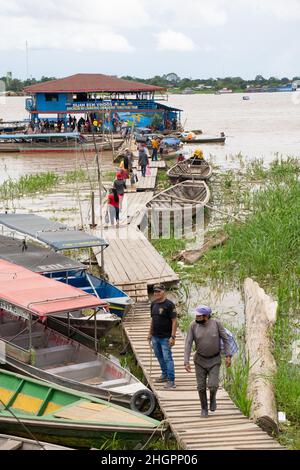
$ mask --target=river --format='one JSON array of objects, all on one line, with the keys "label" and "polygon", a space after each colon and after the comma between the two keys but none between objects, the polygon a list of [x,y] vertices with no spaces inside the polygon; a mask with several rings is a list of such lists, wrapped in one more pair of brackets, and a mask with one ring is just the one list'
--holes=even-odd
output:
[{"label": "river", "polygon": [[[216,95],[212,94],[180,95],[169,95],[168,104],[183,110],[182,121],[186,129],[202,129],[205,135],[218,135],[223,131],[227,135],[226,145],[215,145],[205,144],[201,146],[206,156],[211,156],[212,160],[224,169],[236,166],[231,156],[241,153],[246,159],[263,158],[266,163],[270,162],[276,153],[287,155],[300,156],[300,93],[261,93],[249,94],[250,100],[244,101],[241,94]],[[0,155],[0,182],[10,177],[16,178],[25,173],[49,170],[63,170],[74,167],[75,160],[74,156],[48,155],[40,156]],[[25,107],[25,97],[1,97],[0,102],[0,117],[4,120],[20,120],[28,117]],[[195,146],[187,146],[192,150]]]}]

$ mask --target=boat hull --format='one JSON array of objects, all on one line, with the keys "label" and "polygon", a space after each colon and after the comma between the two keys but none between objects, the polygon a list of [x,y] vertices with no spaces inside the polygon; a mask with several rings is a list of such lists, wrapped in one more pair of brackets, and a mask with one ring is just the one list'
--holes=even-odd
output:
[{"label": "boat hull", "polygon": [[93,397],[89,395],[75,392],[67,388],[57,386],[51,383],[32,379],[6,371],[0,370],[0,396],[2,403],[0,407],[0,431],[5,430],[11,434],[26,436],[28,429],[39,439],[54,443],[72,445],[77,447],[86,446],[90,447],[90,440],[97,440],[101,443],[111,438],[117,433],[119,438],[126,439],[136,439],[156,432],[159,422],[141,414]]},{"label": "boat hull", "polygon": [[186,139],[181,139],[182,143],[187,144],[204,144],[214,143],[212,144],[219,143],[225,143],[226,141],[226,137],[222,138],[197,138],[188,140]]}]

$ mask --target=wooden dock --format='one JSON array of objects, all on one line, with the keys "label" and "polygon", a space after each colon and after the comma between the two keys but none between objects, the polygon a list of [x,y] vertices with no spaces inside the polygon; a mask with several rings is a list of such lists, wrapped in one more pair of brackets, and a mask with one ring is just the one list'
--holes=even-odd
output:
[{"label": "wooden dock", "polygon": [[176,390],[165,391],[162,385],[154,383],[154,379],[159,377],[161,373],[159,365],[149,346],[147,339],[150,322],[150,307],[149,302],[138,302],[123,323],[126,334],[140,366],[149,384],[156,395],[161,409],[177,440],[183,449],[198,450],[285,450],[282,446],[241,413],[231,400],[223,388],[219,390],[217,399],[218,407],[216,413],[210,413],[207,419],[200,418],[200,406],[194,370],[190,375],[185,371],[183,363],[184,351],[184,337],[182,333],[178,332],[175,346],[173,352],[176,374]]},{"label": "wooden dock", "polygon": [[136,171],[138,178],[138,182],[132,187],[129,186],[126,192],[134,192],[147,191],[154,190],[156,186],[156,181],[158,172],[158,168],[150,168],[151,175],[144,177],[142,175],[140,170]]},{"label": "wooden dock", "polygon": [[[104,238],[108,241],[110,245],[104,252],[105,271],[109,278],[110,282],[118,286],[126,284],[132,284],[145,283],[148,287],[160,282],[168,284],[179,282],[179,277],[172,269],[164,259],[155,249],[143,234],[143,233],[131,224],[126,226],[122,226],[117,229],[113,228],[108,228],[104,229]],[[100,267],[101,265],[101,256],[98,248],[93,249]],[[96,230],[93,234],[101,235]]]},{"label": "wooden dock", "polygon": [[[122,204],[122,209],[120,213],[120,226],[131,224],[135,227],[139,226],[142,220],[146,210],[146,205],[154,195],[154,191],[146,191],[144,192],[139,192],[125,193]],[[103,215],[103,221],[106,211],[107,213],[107,204],[103,209],[102,213]],[[105,228],[108,228],[106,223]]]}]

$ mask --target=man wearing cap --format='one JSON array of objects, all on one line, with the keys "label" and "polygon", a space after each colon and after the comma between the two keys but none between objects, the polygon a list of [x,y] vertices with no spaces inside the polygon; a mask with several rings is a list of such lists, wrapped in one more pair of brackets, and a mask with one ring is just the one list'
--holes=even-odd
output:
[{"label": "man wearing cap", "polygon": [[164,284],[158,284],[154,286],[154,293],[155,299],[151,305],[151,323],[148,338],[149,342],[152,342],[152,346],[161,368],[162,373],[161,377],[155,380],[156,383],[166,383],[164,388],[171,390],[176,388],[175,381],[175,374],[174,363],[171,349],[175,345],[177,325],[177,316],[174,303],[166,298],[166,290]]},{"label": "man wearing cap", "polygon": [[230,344],[225,329],[219,321],[211,318],[212,311],[210,307],[203,305],[199,305],[195,310],[195,320],[190,325],[186,340],[185,347],[184,364],[187,372],[191,372],[190,358],[193,342],[195,342],[196,348],[194,359],[197,382],[197,386],[201,405],[201,417],[208,417],[208,411],[207,394],[206,392],[207,384],[210,391],[210,411],[215,411],[217,407],[216,400],[216,396],[219,385],[219,378],[221,362],[220,345],[220,337],[223,340],[226,359],[226,367],[231,367]]}]

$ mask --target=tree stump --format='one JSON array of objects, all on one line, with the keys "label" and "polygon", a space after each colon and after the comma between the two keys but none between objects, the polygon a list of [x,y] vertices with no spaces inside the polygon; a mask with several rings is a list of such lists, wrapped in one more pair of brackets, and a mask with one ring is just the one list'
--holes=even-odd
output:
[{"label": "tree stump", "polygon": [[276,323],[277,302],[267,295],[263,289],[253,279],[247,278],[244,284],[246,328],[246,353],[248,354],[251,367],[248,380],[248,396],[252,398],[251,417],[261,428],[270,434],[278,433],[277,411],[274,390],[272,382],[272,377],[276,371],[276,363],[272,353],[272,346],[270,336],[271,327]]}]

